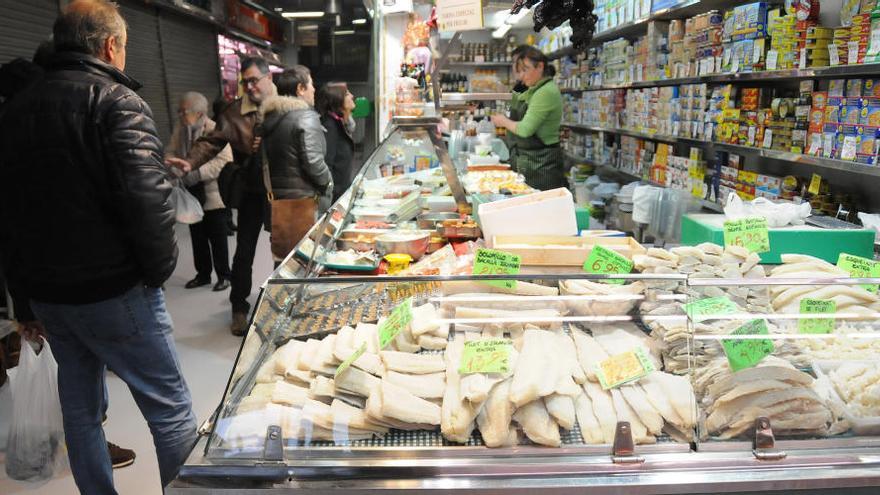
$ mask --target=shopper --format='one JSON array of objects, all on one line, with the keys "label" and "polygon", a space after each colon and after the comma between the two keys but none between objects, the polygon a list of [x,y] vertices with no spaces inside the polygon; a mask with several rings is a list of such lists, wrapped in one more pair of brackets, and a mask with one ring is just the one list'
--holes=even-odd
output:
[{"label": "shopper", "polygon": [[350,188],[354,173],[352,166],[354,154],[354,142],[353,135],[355,124],[351,114],[355,107],[354,97],[344,82],[332,82],[324,85],[316,96],[316,108],[321,116],[321,123],[325,130],[326,146],[327,151],[325,160],[331,171],[334,185],[332,201],[337,201],[342,194]]},{"label": "shopper", "polygon": [[264,115],[262,154],[264,161],[265,179],[273,197],[271,215],[271,241],[272,253],[277,262],[284,259],[314,224],[318,215],[328,208],[333,191],[332,175],[325,161],[326,145],[319,114],[313,109],[315,92],[309,68],[298,65],[280,74],[277,83],[279,95],[266,100],[260,110]]},{"label": "shopper", "polygon": [[238,208],[237,243],[233,259],[230,298],[232,313],[231,334],[238,336],[244,335],[248,325],[247,317],[251,307],[248,301],[252,287],[252,266],[260,233],[263,228],[266,210],[266,191],[263,184],[260,160],[251,160],[251,156],[259,144],[259,138],[255,138],[254,130],[262,118],[258,110],[263,100],[277,94],[267,62],[257,58],[245,58],[241,64],[241,75],[245,93],[243,97],[230,104],[220,116],[214,131],[205,134],[195,142],[186,159],[170,158],[166,162],[185,171],[199,168],[211,160],[228,145],[232,148],[235,163],[242,168],[241,180],[244,191],[238,203],[226,205]]},{"label": "shopper", "polygon": [[161,286],[174,270],[177,255],[173,210],[168,200],[171,189],[162,160],[162,148],[149,107],[134,91],[138,84],[123,73],[126,55],[126,25],[115,4],[102,0],[75,0],[66,7],[53,26],[56,54],[47,75],[11,100],[0,119],[0,254],[8,277],[29,295],[31,309],[39,320],[26,323],[24,334],[45,335],[58,363],[58,381],[68,455],[75,482],[82,493],[115,493],[110,458],[101,425],[104,404],[104,370],[107,365],[128,385],[153,434],[163,486],[172,480],[197,438],[189,391],[179,368]]},{"label": "shopper", "polygon": [[498,114],[492,116],[492,122],[497,126],[507,128],[512,166],[525,177],[527,184],[539,190],[546,190],[566,186],[562,151],[559,145],[559,132],[562,115],[562,96],[553,78],[555,70],[545,55],[539,50],[533,47],[519,47],[519,57],[515,58],[514,67],[517,77],[528,89],[511,100],[510,117]]},{"label": "shopper", "polygon": [[[210,285],[212,266],[217,276],[217,281],[213,288],[214,292],[228,289],[231,275],[229,267],[227,236],[227,211],[220,195],[216,179],[227,163],[233,160],[231,148],[228,144],[223,150],[208,162],[196,170],[191,170],[182,177],[183,182],[191,193],[201,202],[204,212],[203,221],[190,225],[194,264],[196,269],[196,276],[184,285],[188,289]],[[214,130],[216,123],[207,117],[208,102],[204,95],[196,92],[187,92],[180,99],[178,109],[179,121],[176,125],[165,153],[169,157],[186,157],[196,139]]]}]

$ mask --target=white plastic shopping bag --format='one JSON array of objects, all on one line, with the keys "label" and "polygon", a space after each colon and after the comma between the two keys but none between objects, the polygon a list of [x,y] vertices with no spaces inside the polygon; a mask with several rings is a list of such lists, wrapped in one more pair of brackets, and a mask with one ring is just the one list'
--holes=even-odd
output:
[{"label": "white plastic shopping bag", "polygon": [[63,423],[57,383],[57,365],[48,343],[44,342],[40,354],[36,353],[32,344],[22,339],[19,364],[11,384],[13,407],[13,415],[9,433],[6,458],[6,473],[12,479],[31,482],[47,480],[66,464],[66,450],[64,444]]},{"label": "white plastic shopping bag", "polygon": [[184,188],[183,184],[179,182],[172,190],[170,200],[175,209],[177,222],[185,224],[194,224],[202,221],[204,214],[203,208],[197,198]]}]

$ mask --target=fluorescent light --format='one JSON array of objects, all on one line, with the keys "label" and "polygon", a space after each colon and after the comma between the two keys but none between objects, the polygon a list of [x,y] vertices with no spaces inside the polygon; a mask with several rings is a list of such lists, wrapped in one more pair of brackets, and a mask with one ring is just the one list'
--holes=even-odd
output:
[{"label": "fluorescent light", "polygon": [[353,30],[344,30],[340,31],[336,31],[332,34],[337,35],[351,35],[355,33],[355,31]]},{"label": "fluorescent light", "polygon": [[367,20],[364,18],[360,18],[362,19],[356,19],[352,20],[352,24],[355,25],[361,25],[366,24]]},{"label": "fluorescent light", "polygon": [[311,31],[318,30],[319,26],[316,24],[307,24],[309,25],[304,25],[297,27],[298,31]]},{"label": "fluorescent light", "polygon": [[283,12],[283,8],[279,7],[276,7],[274,10],[277,12]]},{"label": "fluorescent light", "polygon": [[498,39],[502,38],[509,32],[513,25],[505,23],[492,32],[492,36],[494,39]]},{"label": "fluorescent light", "polygon": [[298,12],[285,12],[281,15],[286,18],[315,18],[324,16],[324,11],[300,11]]}]

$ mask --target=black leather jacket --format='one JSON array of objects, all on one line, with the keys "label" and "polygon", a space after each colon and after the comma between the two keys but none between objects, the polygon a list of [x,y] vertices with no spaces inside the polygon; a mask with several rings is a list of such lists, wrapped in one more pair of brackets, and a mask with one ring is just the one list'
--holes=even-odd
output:
[{"label": "black leather jacket", "polygon": [[59,52],[46,76],[15,97],[6,105],[0,118],[0,251],[9,278],[35,301],[65,304],[86,304],[118,296],[140,283],[156,287],[162,285],[174,270],[177,257],[174,210],[168,199],[171,189],[163,162],[162,147],[149,106],[135,93],[138,83],[110,65],[86,54]]},{"label": "black leather jacket", "polygon": [[327,197],[327,202],[332,195],[333,185],[331,173],[325,161],[326,147],[324,133],[319,114],[301,99],[287,96],[277,96],[266,99],[261,106],[261,110],[264,114],[263,127],[263,142],[268,160],[272,190],[276,199],[301,199],[311,197]]}]

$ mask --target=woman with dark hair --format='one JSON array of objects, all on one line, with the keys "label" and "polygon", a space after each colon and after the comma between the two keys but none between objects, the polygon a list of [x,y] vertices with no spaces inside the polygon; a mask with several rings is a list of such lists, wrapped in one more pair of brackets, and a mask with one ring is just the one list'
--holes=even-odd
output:
[{"label": "woman with dark hair", "polygon": [[351,114],[355,107],[354,96],[348,89],[346,84],[341,82],[330,82],[321,87],[316,97],[316,108],[321,116],[321,122],[324,128],[327,146],[326,162],[331,171],[334,184],[333,199],[334,203],[351,186],[353,175],[352,164],[354,152],[354,142],[353,138],[354,124]]},{"label": "woman with dark hair", "polygon": [[510,116],[492,115],[492,122],[497,126],[507,128],[511,164],[516,171],[524,175],[527,184],[539,190],[547,190],[566,186],[562,151],[559,145],[559,132],[562,115],[562,96],[553,79],[555,70],[546,56],[539,50],[530,46],[517,47],[518,56],[514,60],[514,71],[518,80],[527,87],[522,93],[514,91],[510,106]]},{"label": "woman with dark hair", "polygon": [[313,109],[315,90],[309,69],[299,64],[277,76],[275,81],[279,96],[267,98],[259,108],[263,116],[261,154],[266,188],[271,200],[271,249],[276,261],[283,260],[316,222],[319,215],[328,209],[333,187],[332,175],[325,161],[326,145],[319,114]]}]

